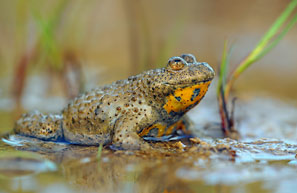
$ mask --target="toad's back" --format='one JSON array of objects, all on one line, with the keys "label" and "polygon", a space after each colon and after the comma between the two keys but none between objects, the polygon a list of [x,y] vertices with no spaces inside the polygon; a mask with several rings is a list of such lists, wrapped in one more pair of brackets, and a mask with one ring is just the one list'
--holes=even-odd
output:
[{"label": "toad's back", "polygon": [[209,65],[205,63],[198,63],[192,55],[183,55],[180,57],[174,57],[169,60],[167,67],[148,71],[138,75],[130,77],[126,80],[117,81],[109,85],[98,88],[84,94],[78,97],[68,104],[61,114],[51,115],[44,115],[38,112],[26,114],[16,122],[15,132],[23,135],[40,138],[40,139],[56,141],[62,140],[76,144],[94,145],[111,143],[115,146],[122,148],[138,148],[147,144],[140,137],[160,137],[172,134],[177,128],[183,114],[197,104],[203,98],[214,75],[213,71]]}]

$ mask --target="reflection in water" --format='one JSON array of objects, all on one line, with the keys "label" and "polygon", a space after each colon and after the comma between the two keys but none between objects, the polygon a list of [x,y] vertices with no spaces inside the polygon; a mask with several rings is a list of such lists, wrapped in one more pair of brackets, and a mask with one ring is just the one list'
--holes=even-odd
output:
[{"label": "reflection in water", "polygon": [[[176,192],[191,192],[191,189],[181,180],[176,177],[174,173],[181,165],[193,166],[193,160],[198,158],[205,159],[209,157],[209,149],[201,148],[198,152],[198,148],[194,148],[195,152],[182,152],[183,150],[177,149],[174,151],[168,149],[174,147],[176,143],[168,144],[152,144],[155,148],[154,152],[147,153],[139,151],[113,151],[106,149],[103,150],[100,160],[97,159],[97,147],[88,147],[50,143],[24,137],[16,136],[11,136],[5,141],[11,144],[19,144],[14,148],[24,151],[24,150],[37,151],[46,158],[53,161],[59,165],[60,170],[58,176],[62,172],[63,177],[71,187],[78,191],[97,192],[161,192],[175,190],[179,190]],[[53,184],[58,183],[54,180]],[[12,145],[8,148],[12,149]],[[39,150],[35,149],[39,146]]]},{"label": "reflection in water", "polygon": [[[19,150],[23,152],[32,151],[38,152],[46,161],[50,160],[58,165],[59,170],[54,172],[46,171],[25,177],[7,178],[0,182],[1,187],[8,191],[15,190],[16,183],[24,188],[28,187],[23,183],[30,184],[31,191],[39,191],[45,187],[51,191],[58,189],[67,192],[169,192],[215,192],[236,190],[239,186],[249,192],[275,188],[271,182],[284,183],[293,179],[297,179],[295,164],[287,164],[295,159],[297,145],[289,145],[281,141],[269,140],[259,140],[252,142],[238,142],[230,139],[212,140],[191,140],[195,142],[184,142],[182,147],[175,142],[167,143],[157,143],[151,144],[154,148],[151,152],[133,151],[112,151],[106,148],[102,152],[99,160],[97,157],[98,147],[93,146],[89,147],[53,143],[17,136],[11,136],[5,140],[11,144],[2,143],[0,148],[12,151]],[[23,158],[18,161],[23,164],[27,160]],[[36,184],[46,184],[46,186],[34,185]],[[17,142],[18,146],[10,146]],[[37,164],[36,170],[40,169]],[[0,165],[4,163],[1,159]],[[25,164],[23,170],[27,169]],[[16,161],[11,163],[15,165]],[[37,159],[33,157],[31,160]]]}]

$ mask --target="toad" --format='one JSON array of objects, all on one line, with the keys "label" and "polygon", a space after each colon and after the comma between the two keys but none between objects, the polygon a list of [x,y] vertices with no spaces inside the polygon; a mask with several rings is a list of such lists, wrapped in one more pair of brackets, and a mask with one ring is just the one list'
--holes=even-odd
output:
[{"label": "toad", "polygon": [[212,80],[215,74],[212,68],[206,62],[197,62],[195,57],[190,54],[184,54],[179,57],[174,57],[170,58],[166,66],[162,68],[150,70],[124,80],[120,80],[85,93],[79,96],[69,103],[67,107],[63,109],[61,113],[53,114],[44,114],[37,111],[25,114],[16,122],[14,129],[15,133],[22,135],[50,141],[62,141],[74,144],[87,145],[112,144],[112,146],[121,149],[141,149],[149,146],[146,140],[157,140],[161,141],[169,137],[174,135],[179,131],[186,131],[185,113],[197,105],[205,95]]}]

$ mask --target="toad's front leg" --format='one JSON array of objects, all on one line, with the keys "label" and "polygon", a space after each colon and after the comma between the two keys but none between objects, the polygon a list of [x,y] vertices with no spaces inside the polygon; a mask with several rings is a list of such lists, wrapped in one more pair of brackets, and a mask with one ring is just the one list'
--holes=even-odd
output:
[{"label": "toad's front leg", "polygon": [[116,122],[114,129],[114,133],[112,141],[112,146],[117,149],[143,150],[151,148],[149,144],[145,141],[137,134],[137,130],[139,129],[139,124],[141,121],[134,118],[124,117],[120,117]]}]

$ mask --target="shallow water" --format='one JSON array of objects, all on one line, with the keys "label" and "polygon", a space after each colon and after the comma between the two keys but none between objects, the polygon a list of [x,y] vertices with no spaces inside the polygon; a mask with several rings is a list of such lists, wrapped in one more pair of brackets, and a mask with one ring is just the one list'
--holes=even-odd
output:
[{"label": "shallow water", "polygon": [[107,148],[98,153],[98,147],[77,146],[60,143],[45,142],[34,139],[12,135],[3,139],[0,144],[0,192],[127,192],[215,192],[273,192],[278,193],[291,192],[297,189],[297,161],[296,157],[297,149],[297,114],[294,106],[269,98],[254,98],[247,101],[239,101],[237,108],[237,127],[242,136],[239,141],[228,139],[219,139],[220,133],[218,124],[214,121],[218,120],[215,104],[210,101],[214,101],[211,96],[189,114],[193,124],[192,129],[203,138],[163,143],[150,143],[153,148],[150,152],[134,151],[114,151]]}]

